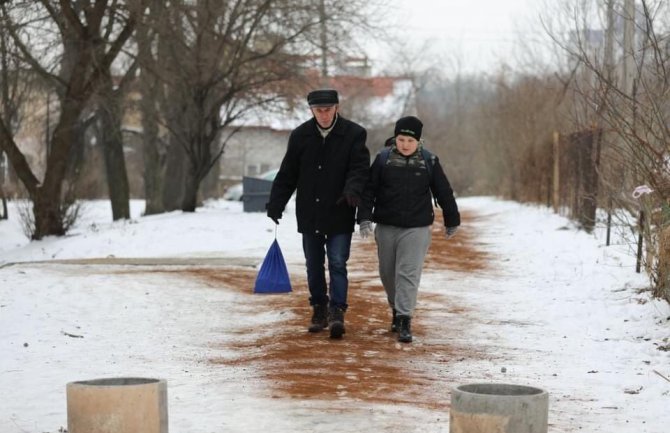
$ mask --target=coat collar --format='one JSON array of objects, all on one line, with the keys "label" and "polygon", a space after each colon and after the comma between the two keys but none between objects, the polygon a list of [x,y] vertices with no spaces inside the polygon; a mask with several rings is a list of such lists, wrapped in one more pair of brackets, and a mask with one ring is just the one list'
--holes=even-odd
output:
[{"label": "coat collar", "polygon": [[[346,125],[346,119],[338,113],[337,115],[338,117],[333,128],[330,132],[329,135],[333,134],[343,136],[345,135]],[[311,121],[310,121],[313,127],[311,129],[314,135],[321,137],[316,119],[312,117]]]}]

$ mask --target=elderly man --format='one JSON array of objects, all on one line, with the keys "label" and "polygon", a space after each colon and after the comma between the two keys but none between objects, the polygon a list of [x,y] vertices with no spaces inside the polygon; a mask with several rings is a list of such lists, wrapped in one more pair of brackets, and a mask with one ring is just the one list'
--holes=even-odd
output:
[{"label": "elderly man", "polygon": [[[292,131],[280,169],[273,183],[266,213],[277,225],[293,192],[297,190],[296,205],[296,214],[298,229],[302,236],[310,298],[313,314],[309,331],[317,332],[330,327],[330,338],[341,338],[345,332],[344,314],[348,307],[347,300],[348,285],[347,266],[355,220],[355,213],[368,176],[370,157],[366,142],[367,133],[363,127],[339,115],[338,110],[339,99],[337,91],[330,89],[322,89],[309,92],[307,99],[313,117]],[[329,288],[326,281],[325,256],[328,256]]]}]

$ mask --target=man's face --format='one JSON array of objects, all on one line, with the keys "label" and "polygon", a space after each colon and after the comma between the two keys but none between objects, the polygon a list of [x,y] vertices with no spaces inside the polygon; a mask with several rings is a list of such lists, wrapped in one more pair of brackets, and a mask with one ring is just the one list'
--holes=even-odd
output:
[{"label": "man's face", "polygon": [[320,127],[327,128],[331,126],[336,115],[338,106],[333,104],[332,106],[328,106],[310,107],[311,111]]},{"label": "man's face", "polygon": [[410,136],[401,135],[401,134],[396,137],[396,147],[401,154],[405,156],[409,156],[413,154],[417,150],[419,142],[414,138]]}]

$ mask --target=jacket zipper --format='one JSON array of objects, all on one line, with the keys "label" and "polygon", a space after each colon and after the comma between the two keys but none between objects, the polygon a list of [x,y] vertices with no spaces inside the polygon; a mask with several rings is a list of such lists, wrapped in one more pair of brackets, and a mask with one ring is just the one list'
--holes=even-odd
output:
[{"label": "jacket zipper", "polygon": [[[405,156],[405,173],[406,179],[404,187],[405,191],[405,197],[407,198],[407,202],[409,202],[410,194],[410,190],[411,174],[409,168],[409,157]],[[406,211],[404,214],[404,222],[403,220],[404,225],[408,225],[410,212]]]}]

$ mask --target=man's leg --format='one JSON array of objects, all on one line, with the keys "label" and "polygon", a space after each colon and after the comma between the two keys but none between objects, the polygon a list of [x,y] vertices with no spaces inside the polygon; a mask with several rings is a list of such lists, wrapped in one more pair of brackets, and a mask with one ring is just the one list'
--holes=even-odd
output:
[{"label": "man's leg", "polygon": [[325,236],[303,234],[303,249],[306,261],[306,266],[308,286],[310,293],[310,304],[313,308],[313,314],[309,331],[312,332],[318,332],[328,326],[328,305],[329,301],[325,276]]},{"label": "man's leg", "polygon": [[328,235],[326,242],[326,248],[328,259],[328,265],[330,280],[330,305],[334,307],[339,307],[346,310],[347,306],[348,281],[347,262],[349,258],[352,235],[351,233],[344,234]]},{"label": "man's leg", "polygon": [[348,306],[347,302],[348,286],[347,262],[350,254],[350,250],[352,235],[351,233],[328,235],[326,242],[326,250],[328,258],[328,265],[330,280],[330,321],[329,319],[330,333],[332,338],[339,338],[345,333],[344,322],[344,313]]}]

